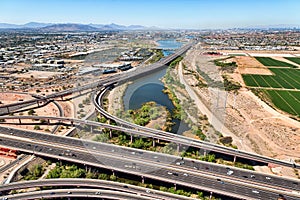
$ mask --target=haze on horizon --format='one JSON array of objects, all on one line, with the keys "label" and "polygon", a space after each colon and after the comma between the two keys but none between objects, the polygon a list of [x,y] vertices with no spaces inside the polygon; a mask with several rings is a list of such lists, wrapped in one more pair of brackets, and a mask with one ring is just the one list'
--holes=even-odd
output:
[{"label": "haze on horizon", "polygon": [[24,24],[30,22],[57,23],[107,24],[112,23],[127,25],[135,24],[147,26],[156,26],[162,28],[193,28],[197,29],[208,28],[233,28],[254,27],[274,25],[290,25],[299,27],[300,15],[299,11],[300,5],[300,1],[294,0],[254,0],[250,1],[230,0],[225,1],[219,0],[212,1],[196,0],[154,0],[150,1],[128,0],[103,0],[99,1],[91,0],[49,0],[41,1],[29,0],[25,1],[19,0],[4,0],[0,2],[1,8],[0,23]]}]

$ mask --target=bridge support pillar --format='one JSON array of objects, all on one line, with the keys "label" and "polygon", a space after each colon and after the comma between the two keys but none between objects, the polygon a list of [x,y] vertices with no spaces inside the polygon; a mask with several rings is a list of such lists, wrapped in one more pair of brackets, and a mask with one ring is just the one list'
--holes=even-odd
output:
[{"label": "bridge support pillar", "polygon": [[64,100],[63,97],[64,96],[61,96],[61,100]]},{"label": "bridge support pillar", "polygon": [[40,106],[39,101],[37,101],[37,104],[39,108]]},{"label": "bridge support pillar", "polygon": [[144,176],[141,176],[142,180],[142,184],[146,183],[145,182]]},{"label": "bridge support pillar", "polygon": [[212,199],[213,192],[211,190],[209,199]]},{"label": "bridge support pillar", "polygon": [[180,146],[182,145],[178,144],[177,145],[177,152],[178,154],[180,150]]},{"label": "bridge support pillar", "polygon": [[161,140],[157,139],[157,143],[160,143],[160,141]]},{"label": "bridge support pillar", "polygon": [[93,133],[93,126],[90,126],[90,132]]},{"label": "bridge support pillar", "polygon": [[109,137],[112,138],[112,130],[110,128],[109,133]]},{"label": "bridge support pillar", "polygon": [[47,122],[48,125],[50,125],[50,119],[48,119]]},{"label": "bridge support pillar", "polygon": [[155,139],[153,137],[153,147],[155,147]]},{"label": "bridge support pillar", "polygon": [[176,191],[177,187],[177,184],[175,182],[174,184],[174,188]]},{"label": "bridge support pillar", "polygon": [[236,161],[236,156],[235,154],[233,161],[234,164]]},{"label": "bridge support pillar", "polygon": [[10,111],[8,106],[6,107],[7,109],[7,111],[10,115]]},{"label": "bridge support pillar", "polygon": [[115,172],[116,171],[112,170],[112,175],[115,176]]},{"label": "bridge support pillar", "polygon": [[21,124],[22,123],[20,118],[17,120],[19,120],[19,124]]},{"label": "bridge support pillar", "polygon": [[207,152],[205,148],[203,154],[205,157],[207,154]]},{"label": "bridge support pillar", "polygon": [[131,133],[130,138],[130,143],[133,143],[133,137]]}]

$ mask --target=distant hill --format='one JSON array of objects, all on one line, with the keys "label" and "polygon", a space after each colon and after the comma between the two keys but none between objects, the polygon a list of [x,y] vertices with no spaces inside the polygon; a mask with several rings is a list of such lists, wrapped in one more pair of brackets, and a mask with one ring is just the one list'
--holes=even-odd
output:
[{"label": "distant hill", "polygon": [[53,24],[49,23],[42,23],[34,22],[30,22],[25,24],[20,25],[14,24],[4,23],[0,23],[0,28],[5,29],[17,29],[32,28],[38,28],[45,27]]},{"label": "distant hill", "polygon": [[39,30],[43,31],[52,32],[59,32],[68,31],[72,32],[77,31],[96,31],[100,29],[87,25],[77,24],[55,24],[53,25],[52,25],[40,28]]},{"label": "distant hill", "polygon": [[89,24],[90,26],[98,28],[102,30],[139,30],[148,29],[147,27],[139,25],[130,25],[128,26],[120,25],[112,23],[110,24]]},{"label": "distant hill", "polygon": [[20,28],[21,28],[20,25],[11,24],[7,23],[0,23],[0,28],[5,29]]},{"label": "distant hill", "polygon": [[53,23],[42,23],[34,22],[30,22],[23,25],[24,28],[40,28],[48,26],[53,25]]},{"label": "distant hill", "polygon": [[0,29],[34,29],[42,31],[52,31],[56,32],[63,31],[104,31],[125,30],[146,30],[153,29],[153,27],[147,27],[140,25],[129,25],[129,26],[114,24],[116,23],[106,24],[84,24],[68,23],[62,24],[44,23],[34,22],[30,22],[25,24],[20,25],[14,24],[4,23],[0,23]]}]

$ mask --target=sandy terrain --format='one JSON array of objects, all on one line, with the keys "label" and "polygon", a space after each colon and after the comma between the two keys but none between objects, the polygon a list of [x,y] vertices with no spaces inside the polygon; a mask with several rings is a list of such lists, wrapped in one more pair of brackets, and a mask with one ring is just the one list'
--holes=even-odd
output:
[{"label": "sandy terrain", "polygon": [[237,56],[236,59],[235,59],[238,66],[238,72],[241,74],[257,74],[268,75],[272,75],[272,73],[268,68],[264,66],[258,61],[254,58],[249,56]]},{"label": "sandy terrain", "polygon": [[123,110],[123,96],[126,89],[129,83],[125,84],[123,84],[112,89],[109,93],[108,97],[107,97],[109,102],[108,107],[108,109],[107,109],[109,113],[116,115],[116,111],[121,110]]},{"label": "sandy terrain", "polygon": [[[287,160],[300,158],[300,123],[290,119],[271,108],[254,95],[252,92],[245,89],[241,89],[238,94],[228,93],[227,98],[226,107],[224,115],[220,113],[220,111],[214,107],[214,100],[217,98],[212,89],[192,87],[193,89],[202,101],[213,113],[215,117],[219,118],[225,115],[224,126],[229,129],[231,133],[235,134],[234,142],[238,147],[240,149],[249,150],[264,155]],[[211,73],[212,68],[211,63],[204,64],[209,60],[208,56],[201,55],[201,48],[195,48],[197,50],[189,51],[187,55],[188,65],[189,69],[195,69],[199,66],[202,72]],[[237,63],[246,67],[251,67],[254,72],[256,68],[260,71],[265,68],[258,62],[249,57],[243,57],[242,61]],[[240,77],[239,70],[231,77]],[[185,80],[189,78],[188,76],[184,76]],[[209,74],[211,78],[215,75]],[[267,74],[268,70],[265,71]],[[216,77],[217,72],[215,72]]]},{"label": "sandy terrain", "polygon": [[[28,94],[14,93],[1,93],[0,97],[0,101],[4,104],[11,104],[9,103],[21,102],[18,100],[23,99],[24,101],[29,100],[34,98]],[[49,103],[49,104],[43,107],[38,108],[34,109],[35,113],[34,115],[41,116],[60,116],[61,112],[60,114],[58,107],[53,103]],[[74,116],[73,108],[72,104],[69,103],[71,102],[58,102],[58,104],[62,107],[63,111],[63,116],[72,117]],[[40,125],[41,130],[37,130],[41,132],[49,133],[53,130],[54,126],[42,125]],[[34,130],[34,125],[9,125],[9,126],[22,129]],[[28,115],[28,111],[23,111],[25,112],[14,114],[17,115]],[[22,122],[27,123],[31,123],[34,121],[30,120],[23,119]],[[6,120],[6,122],[20,122],[17,120]],[[67,131],[66,129],[62,129],[59,134],[62,134]]]},{"label": "sandy terrain", "polygon": [[63,74],[64,73],[56,72],[40,71],[30,71],[28,72],[15,75],[13,75],[17,78],[24,78],[28,79],[32,77],[32,78],[37,79],[47,79],[54,76]]}]

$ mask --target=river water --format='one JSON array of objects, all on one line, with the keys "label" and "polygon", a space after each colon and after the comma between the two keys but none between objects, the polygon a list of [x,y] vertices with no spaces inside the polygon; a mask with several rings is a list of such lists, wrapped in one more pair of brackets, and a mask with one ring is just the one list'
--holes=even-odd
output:
[{"label": "river water", "polygon": [[[165,107],[172,113],[174,106],[172,102],[169,98],[168,95],[162,92],[164,88],[164,84],[160,81],[166,72],[166,68],[159,71],[135,80],[133,83],[128,86],[126,90],[123,98],[124,106],[125,110],[132,109],[137,109],[141,107],[141,105],[147,102],[152,101],[156,102],[157,104]],[[158,47],[163,49],[164,55],[168,55],[173,52],[168,49],[175,49],[180,47],[183,44],[174,40],[160,40],[156,42],[158,42],[160,46]],[[176,124],[172,128],[172,132],[177,134],[181,134],[185,131],[189,129],[188,125],[184,122],[175,118],[173,121]]]}]

